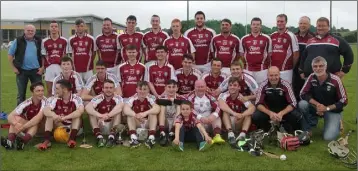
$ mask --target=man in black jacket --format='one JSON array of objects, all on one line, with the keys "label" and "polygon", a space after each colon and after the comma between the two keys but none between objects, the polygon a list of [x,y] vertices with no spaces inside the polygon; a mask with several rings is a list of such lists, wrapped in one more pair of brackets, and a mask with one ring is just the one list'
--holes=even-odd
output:
[{"label": "man in black jacket", "polygon": [[16,81],[18,89],[17,102],[18,105],[25,100],[27,85],[29,79],[33,83],[37,82],[42,81],[42,75],[44,70],[42,57],[41,54],[41,38],[35,36],[36,30],[33,25],[26,25],[24,29],[24,35],[16,38],[15,40],[9,49],[8,54],[8,59],[11,67],[16,75]]}]

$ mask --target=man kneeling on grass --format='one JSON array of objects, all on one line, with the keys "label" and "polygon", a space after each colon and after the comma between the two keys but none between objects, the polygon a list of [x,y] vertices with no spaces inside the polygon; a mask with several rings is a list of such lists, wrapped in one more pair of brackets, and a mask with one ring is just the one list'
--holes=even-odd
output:
[{"label": "man kneeling on grass", "polygon": [[212,140],[201,123],[195,116],[193,112],[192,103],[189,101],[183,101],[181,105],[180,104],[180,109],[181,113],[176,117],[175,126],[175,138],[173,141],[173,146],[180,151],[184,151],[184,142],[195,141],[196,141],[199,151],[203,151],[212,145]]},{"label": "man kneeling on grass", "polygon": [[22,150],[25,144],[29,142],[36,133],[42,120],[43,116],[43,112],[42,110],[45,105],[46,99],[44,96],[44,86],[42,82],[35,82],[30,87],[30,91],[32,92],[32,96],[17,106],[15,110],[10,113],[8,117],[8,121],[10,125],[9,131],[8,138],[1,137],[1,145],[7,149],[13,149],[16,144],[18,150]]},{"label": "man kneeling on grass", "polygon": [[[106,144],[107,147],[113,147],[115,143],[116,129],[120,122],[121,118],[121,114],[123,106],[123,100],[121,96],[115,94],[115,83],[111,80],[104,80],[104,84],[102,89],[103,93],[93,98],[90,103],[86,105],[86,110],[89,116],[90,123],[93,129],[94,134],[97,140],[98,147],[102,147]],[[102,134],[109,134],[107,144]],[[102,132],[99,127],[99,123],[102,123],[103,127]],[[117,140],[121,141],[120,135],[117,139]],[[110,132],[105,131],[110,129]]]},{"label": "man kneeling on grass", "polygon": [[71,83],[67,80],[60,80],[56,82],[56,96],[51,97],[47,100],[46,105],[44,109],[44,115],[46,116],[45,133],[45,141],[37,147],[41,150],[46,150],[49,145],[50,147],[50,141],[51,133],[54,127],[64,126],[70,129],[70,136],[67,144],[69,148],[74,148],[76,145],[76,138],[81,122],[81,116],[84,111],[83,101],[80,97],[72,93],[71,88],[72,90]]},{"label": "man kneeling on grass", "polygon": [[130,144],[131,148],[135,148],[141,145],[138,140],[136,128],[142,127],[143,128],[149,128],[149,136],[145,144],[150,150],[155,143],[155,136],[157,124],[157,116],[160,111],[160,107],[155,103],[156,99],[155,96],[149,94],[149,87],[148,82],[144,81],[138,81],[136,91],[137,93],[128,99],[128,100],[124,106],[123,112],[127,115],[127,121],[129,129],[130,139],[131,139]]}]

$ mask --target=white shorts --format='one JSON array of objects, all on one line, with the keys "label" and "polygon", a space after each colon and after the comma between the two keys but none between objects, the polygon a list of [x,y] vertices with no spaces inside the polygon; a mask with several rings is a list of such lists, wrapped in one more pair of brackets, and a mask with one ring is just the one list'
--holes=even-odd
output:
[{"label": "white shorts", "polygon": [[226,75],[231,75],[231,72],[229,67],[223,67],[221,70],[221,72],[228,74]]},{"label": "white shorts", "polygon": [[268,69],[267,69],[260,71],[249,71],[244,69],[244,72],[252,76],[253,76],[253,77],[258,84],[259,85],[267,79],[267,77]]},{"label": "white shorts", "polygon": [[52,64],[46,68],[44,77],[45,81],[49,82],[53,82],[54,78],[58,76],[58,74],[59,76],[62,70],[60,66],[61,65],[56,64]]},{"label": "white shorts", "polygon": [[209,61],[209,63],[202,65],[196,65],[193,67],[201,71],[201,73],[206,73],[210,72],[211,68],[211,64]]},{"label": "white shorts", "polygon": [[293,70],[292,69],[290,70],[280,71],[280,75],[281,79],[288,81],[292,86],[292,80]]},{"label": "white shorts", "polygon": [[111,73],[117,76],[118,70],[118,65],[110,68],[107,68],[107,72],[110,73]]},{"label": "white shorts", "polygon": [[93,76],[93,70],[89,70],[91,71],[83,72],[78,72],[82,79],[84,84],[86,84],[87,80],[91,77]]}]

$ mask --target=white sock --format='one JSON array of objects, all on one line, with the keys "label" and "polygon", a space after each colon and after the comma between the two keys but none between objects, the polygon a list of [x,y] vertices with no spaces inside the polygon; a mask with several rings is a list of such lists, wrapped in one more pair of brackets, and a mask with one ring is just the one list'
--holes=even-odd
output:
[{"label": "white sock", "polygon": [[154,135],[150,135],[148,138],[148,139],[155,140],[155,139]]},{"label": "white sock", "polygon": [[110,138],[114,139],[114,136],[113,135],[109,135],[108,138],[108,139],[112,139]]},{"label": "white sock", "polygon": [[97,138],[97,139],[102,138],[104,137],[102,135],[98,135]]},{"label": "white sock", "polygon": [[137,135],[133,134],[131,134],[130,138],[133,139],[137,140],[137,138],[138,140]]},{"label": "white sock", "polygon": [[159,133],[163,136],[165,136],[166,135],[164,131],[162,131]]},{"label": "white sock", "polygon": [[242,132],[238,135],[241,137],[246,137],[246,133]]},{"label": "white sock", "polygon": [[174,132],[170,132],[169,135],[172,136],[174,135]]}]

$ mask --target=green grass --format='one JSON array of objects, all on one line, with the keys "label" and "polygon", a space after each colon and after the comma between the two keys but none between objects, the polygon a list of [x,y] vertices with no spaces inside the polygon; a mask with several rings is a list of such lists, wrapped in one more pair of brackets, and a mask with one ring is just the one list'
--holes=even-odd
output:
[{"label": "green grass", "polygon": [[[257,157],[250,156],[248,153],[235,151],[228,146],[230,145],[214,146],[206,152],[198,152],[195,148],[195,144],[185,144],[185,152],[177,152],[168,147],[161,147],[157,145],[151,150],[146,149],[143,145],[137,149],[129,149],[128,147],[118,146],[111,149],[99,149],[95,147],[91,149],[84,149],[80,148],[70,149],[65,146],[65,144],[53,143],[53,147],[49,150],[44,152],[39,151],[33,146],[43,140],[35,138],[26,146],[24,151],[7,151],[1,148],[1,164],[3,170],[263,170],[349,170],[327,153],[327,142],[323,141],[321,137],[322,127],[322,119],[318,128],[314,130],[314,143],[306,147],[302,147],[296,152],[286,152],[276,147],[268,146],[266,150],[279,154],[284,154],[288,157],[286,161],[281,161],[277,159],[272,159],[265,156]],[[1,106],[3,111],[10,112],[15,107],[17,90],[14,75],[8,64],[6,52],[2,50],[1,57]],[[356,128],[355,118],[357,112],[355,107],[356,103],[356,64],[354,64],[349,74],[344,79],[344,83],[348,93],[349,103],[344,112],[344,125],[346,130],[352,129]],[[95,145],[95,140],[89,128],[88,120],[85,120],[88,143]],[[357,139],[356,132],[349,138],[349,143],[352,148],[356,149]],[[1,135],[7,135],[6,129],[2,129]],[[352,46],[356,57],[356,46]],[[78,138],[77,142],[80,143],[82,138]]]}]

